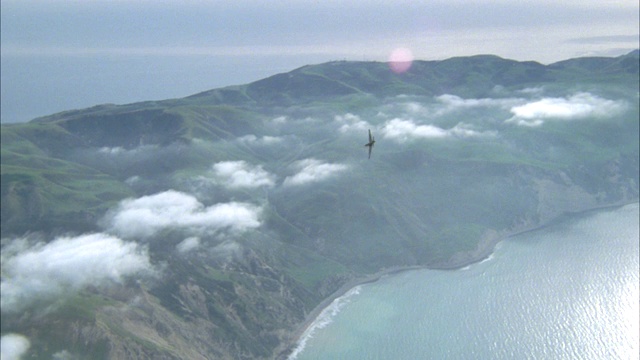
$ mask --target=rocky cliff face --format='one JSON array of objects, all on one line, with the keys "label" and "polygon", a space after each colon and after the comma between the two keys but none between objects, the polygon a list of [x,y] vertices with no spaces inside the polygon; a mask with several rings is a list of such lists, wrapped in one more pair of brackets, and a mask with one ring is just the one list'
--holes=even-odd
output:
[{"label": "rocky cliff face", "polygon": [[[303,320],[311,304],[320,297],[308,293],[284,274],[275,270],[257,253],[247,248],[234,260],[225,260],[224,264],[202,263],[192,258],[189,265],[182,264],[180,270],[170,269],[171,263],[164,271],[165,278],[161,285],[150,279],[151,288],[141,284],[113,285],[94,289],[69,301],[47,314],[40,313],[34,314],[25,313],[18,317],[9,314],[3,321],[3,327],[10,327],[34,339],[33,346],[40,347],[38,357],[56,354],[56,347],[63,343],[65,348],[79,358],[138,359],[242,359],[271,358],[280,344],[291,342],[292,329]],[[77,310],[93,304],[92,308],[84,314],[77,314]]]}]

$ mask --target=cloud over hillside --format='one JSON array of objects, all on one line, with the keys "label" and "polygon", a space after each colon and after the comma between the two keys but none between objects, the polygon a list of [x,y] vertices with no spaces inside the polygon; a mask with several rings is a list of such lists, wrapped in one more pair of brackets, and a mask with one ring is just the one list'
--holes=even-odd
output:
[{"label": "cloud over hillside", "polygon": [[496,135],[492,132],[482,132],[475,130],[468,124],[460,123],[449,129],[445,129],[429,124],[417,124],[414,120],[397,118],[389,121],[382,127],[382,133],[384,137],[401,142],[407,141],[413,139],[422,138],[431,139],[453,137],[463,138]]},{"label": "cloud over hillside", "polygon": [[330,163],[326,163],[316,159],[310,158],[298,161],[293,164],[293,168],[297,170],[297,173],[291,176],[286,177],[283,183],[284,186],[296,186],[324,180],[330,178],[347,169],[347,166],[343,164]]},{"label": "cloud over hillside", "polygon": [[25,337],[21,335],[10,333],[2,336],[0,342],[0,359],[5,360],[19,360],[30,347],[30,341]]},{"label": "cloud over hillside", "polygon": [[525,126],[539,126],[548,120],[566,120],[581,119],[589,117],[601,118],[610,117],[618,114],[625,109],[625,103],[621,101],[617,101],[606,99],[584,92],[564,98],[553,98],[549,97],[512,107],[510,110],[514,116],[506,121]]},{"label": "cloud over hillside", "polygon": [[251,165],[244,161],[225,161],[223,162],[219,162],[213,165],[213,173],[214,177],[218,183],[228,188],[234,189],[241,188],[253,188],[265,186],[268,187],[273,187],[275,184],[275,176],[267,172],[259,165]]},{"label": "cloud over hillside", "polygon": [[335,115],[334,120],[340,125],[339,130],[342,134],[343,133],[354,130],[361,131],[367,131],[371,126],[368,122],[363,120],[357,115],[350,113],[342,115]]},{"label": "cloud over hillside", "polygon": [[125,277],[142,273],[149,273],[153,271],[146,249],[135,243],[127,242],[110,235],[98,233],[69,237],[60,237],[48,243],[31,244],[25,239],[16,239],[3,249],[2,260],[1,307],[3,312],[18,311],[38,301],[48,301],[71,291],[77,291],[88,285],[97,286],[110,282],[121,282]]},{"label": "cloud over hillside", "polygon": [[181,253],[186,253],[196,249],[200,247],[200,238],[196,237],[188,237],[178,244],[176,245],[176,249]]},{"label": "cloud over hillside", "polygon": [[171,228],[190,229],[194,231],[228,229],[240,231],[261,226],[260,218],[261,208],[247,203],[233,202],[216,204],[206,207],[192,195],[172,190],[135,199],[128,199],[121,201],[117,207],[108,213],[102,221],[102,225],[109,231],[126,238],[149,237],[164,229]]},{"label": "cloud over hillside", "polygon": [[502,108],[521,101],[516,98],[463,98],[459,96],[448,94],[443,94],[435,98],[443,107],[437,110],[439,114],[446,112],[461,109],[466,109],[480,107],[493,107]]},{"label": "cloud over hillside", "polygon": [[252,134],[250,134],[237,138],[239,142],[251,145],[257,145],[261,146],[262,145],[266,146],[280,143],[284,140],[282,137],[274,136],[270,136],[266,135],[261,137],[258,137]]}]

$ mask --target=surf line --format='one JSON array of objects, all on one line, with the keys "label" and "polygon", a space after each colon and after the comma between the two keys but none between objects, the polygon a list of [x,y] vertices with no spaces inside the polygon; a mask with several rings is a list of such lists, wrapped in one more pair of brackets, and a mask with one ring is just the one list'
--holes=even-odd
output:
[{"label": "surf line", "polygon": [[312,338],[316,331],[325,327],[330,324],[343,307],[349,303],[352,297],[360,294],[361,285],[353,287],[353,288],[343,295],[333,300],[330,305],[323,309],[317,317],[305,330],[300,337],[298,344],[291,354],[289,355],[288,360],[295,360],[300,353],[306,348],[307,341]]}]

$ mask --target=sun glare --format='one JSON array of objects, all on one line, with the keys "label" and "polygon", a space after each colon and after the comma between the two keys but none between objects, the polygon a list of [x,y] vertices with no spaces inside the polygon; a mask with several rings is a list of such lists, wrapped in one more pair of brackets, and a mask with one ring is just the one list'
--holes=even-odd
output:
[{"label": "sun glare", "polygon": [[394,73],[399,74],[403,73],[409,70],[412,65],[414,58],[412,53],[410,49],[404,48],[396,48],[390,54],[388,63],[390,68]]}]

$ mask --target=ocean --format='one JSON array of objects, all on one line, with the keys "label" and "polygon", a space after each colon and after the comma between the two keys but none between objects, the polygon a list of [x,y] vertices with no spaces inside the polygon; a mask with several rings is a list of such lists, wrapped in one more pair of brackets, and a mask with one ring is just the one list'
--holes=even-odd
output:
[{"label": "ocean", "polygon": [[619,208],[595,211],[571,217],[542,229],[518,235],[499,243],[494,253],[489,259],[456,271],[414,270],[388,276],[376,282],[355,287],[327,307],[305,332],[290,359],[626,359],[638,359],[640,351],[639,298],[639,204],[632,204]]}]

